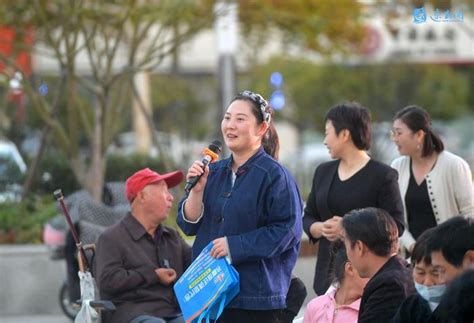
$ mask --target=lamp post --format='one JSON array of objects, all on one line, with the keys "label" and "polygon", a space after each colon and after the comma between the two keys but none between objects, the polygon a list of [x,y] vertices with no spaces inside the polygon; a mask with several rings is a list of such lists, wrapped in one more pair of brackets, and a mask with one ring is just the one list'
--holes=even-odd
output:
[{"label": "lamp post", "polygon": [[[216,17],[214,25],[217,41],[218,65],[217,71],[218,81],[218,90],[220,107],[218,115],[219,124],[227,105],[235,94],[236,90],[235,72],[236,68],[234,53],[235,55],[237,44],[237,19],[238,7],[237,3],[224,1],[218,1],[214,7],[214,12]],[[223,110],[222,115],[220,109],[224,109]],[[219,128],[216,133],[220,133]]]}]

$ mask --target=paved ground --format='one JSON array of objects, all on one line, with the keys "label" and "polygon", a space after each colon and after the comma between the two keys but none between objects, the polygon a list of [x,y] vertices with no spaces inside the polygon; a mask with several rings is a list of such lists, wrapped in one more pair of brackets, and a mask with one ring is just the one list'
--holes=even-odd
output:
[{"label": "paved ground", "polygon": [[[21,246],[2,248],[0,244],[0,323],[70,323],[67,317],[62,314],[58,301],[58,291],[64,279],[65,267],[64,262],[52,262],[48,257],[48,251],[42,246]],[[311,288],[314,271],[315,257],[310,257],[299,258],[295,268],[294,273],[303,280],[308,290],[308,294],[305,304],[315,296]],[[35,268],[43,268],[42,276],[38,278],[38,272]],[[303,316],[301,311],[298,317]]]},{"label": "paved ground", "polygon": [[[22,316],[16,315],[14,316],[0,316],[0,322],[3,323],[71,323],[71,320],[68,320],[65,316],[61,315],[36,315]],[[302,318],[303,316],[304,309],[302,309],[297,317]]]},{"label": "paved ground", "polygon": [[22,316],[16,315],[14,316],[2,316],[0,317],[0,321],[3,323],[71,323],[71,320],[67,319],[64,315],[34,315]]}]

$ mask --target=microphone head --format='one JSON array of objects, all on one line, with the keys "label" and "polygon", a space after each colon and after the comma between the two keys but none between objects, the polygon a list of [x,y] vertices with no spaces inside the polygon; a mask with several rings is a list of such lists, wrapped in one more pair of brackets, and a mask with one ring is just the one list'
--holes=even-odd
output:
[{"label": "microphone head", "polygon": [[219,153],[221,152],[222,148],[222,144],[220,141],[216,140],[215,140],[206,148],[204,149],[203,154],[209,158],[211,163],[216,161],[219,157]]},{"label": "microphone head", "polygon": [[222,150],[222,143],[218,140],[214,140],[208,147],[210,150],[217,154],[220,154]]}]

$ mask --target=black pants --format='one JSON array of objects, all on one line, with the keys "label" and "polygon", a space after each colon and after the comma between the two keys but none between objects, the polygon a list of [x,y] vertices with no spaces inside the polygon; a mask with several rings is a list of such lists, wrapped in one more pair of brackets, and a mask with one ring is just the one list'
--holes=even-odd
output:
[{"label": "black pants", "polygon": [[307,295],[307,291],[303,282],[297,277],[292,277],[287,295],[287,299],[286,301],[287,305],[286,309],[258,311],[238,309],[226,309],[217,322],[220,323],[236,323],[241,322],[245,323],[249,322],[262,323],[291,323],[298,313]]},{"label": "black pants", "polygon": [[80,289],[80,280],[78,275],[79,267],[77,257],[77,248],[72,234],[69,230],[66,236],[65,251],[65,256],[67,271],[67,278],[69,294],[69,298],[71,302],[75,302],[81,298]]},{"label": "black pants", "polygon": [[291,323],[298,314],[302,306],[307,295],[307,291],[305,286],[303,282],[300,278],[296,277],[292,277],[287,295],[286,303],[287,307],[282,310],[281,317],[281,323]]}]

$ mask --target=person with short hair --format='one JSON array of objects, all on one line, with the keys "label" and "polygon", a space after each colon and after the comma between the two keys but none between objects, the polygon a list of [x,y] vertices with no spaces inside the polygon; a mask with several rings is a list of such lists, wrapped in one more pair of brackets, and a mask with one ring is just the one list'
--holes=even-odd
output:
[{"label": "person with short hair", "polygon": [[426,251],[427,242],[434,228],[430,228],[419,236],[411,254],[411,262],[413,269],[413,278],[417,293],[412,294],[403,301],[391,322],[394,323],[426,323],[432,314],[436,309],[446,288],[445,284],[440,283],[439,271],[432,266],[431,257]]},{"label": "person with short hair", "polygon": [[178,185],[182,181],[184,176],[181,171],[170,172],[162,175],[147,168],[138,171],[128,178],[126,182],[126,195],[132,209],[120,222],[104,231],[99,238],[97,243],[96,264],[95,274],[102,299],[112,300],[117,308],[115,312],[104,312],[105,321],[116,323],[184,323],[183,317],[174,293],[172,284],[180,277],[191,262],[191,248],[181,237],[177,230],[163,225],[169,214],[174,199],[168,189]]},{"label": "person with short hair", "polygon": [[403,207],[397,181],[398,175],[396,171],[389,166],[375,160],[366,152],[370,148],[371,136],[371,119],[369,109],[356,102],[344,102],[331,108],[327,113],[325,119],[325,136],[324,143],[328,149],[333,161],[323,163],[316,168],[314,175],[311,189],[304,212],[303,223],[304,230],[312,243],[320,242],[315,271],[313,287],[317,295],[323,295],[330,285],[329,273],[330,263],[329,244],[342,236],[341,223],[343,216],[351,210],[367,207],[376,207],[384,209],[392,216],[397,225],[399,234],[404,232]]},{"label": "person with short hair", "polygon": [[453,280],[466,270],[474,267],[474,219],[470,218],[465,218],[461,216],[456,216],[441,224],[434,229],[427,242],[427,254],[430,254],[433,267],[439,271],[441,281],[449,285]]},{"label": "person with short hair", "polygon": [[418,236],[427,229],[435,226],[457,215],[461,215],[474,218],[474,203],[472,179],[472,172],[467,162],[460,157],[445,150],[443,142],[433,129],[430,116],[426,110],[416,105],[410,105],[397,112],[393,120],[392,138],[402,156],[392,161],[392,167],[398,171],[399,175],[398,181],[401,193],[407,227],[400,240],[403,247],[410,252]]},{"label": "person with short hair", "polygon": [[358,318],[358,323],[379,322],[388,322],[395,314],[399,306],[407,296],[414,292],[414,287],[410,271],[405,261],[397,256],[398,248],[398,230],[396,222],[385,210],[376,208],[363,208],[365,209],[354,210],[345,215],[342,221],[342,225],[344,232],[344,240],[348,258],[357,270],[362,278],[370,278],[362,295]]}]

